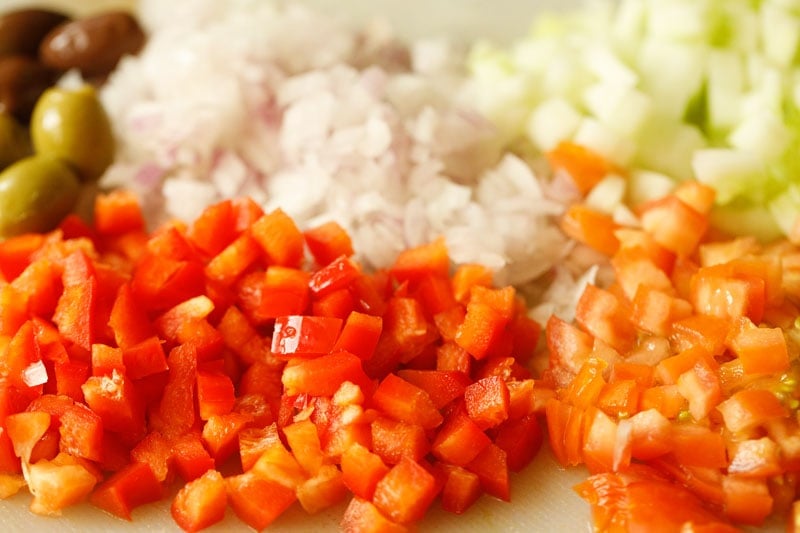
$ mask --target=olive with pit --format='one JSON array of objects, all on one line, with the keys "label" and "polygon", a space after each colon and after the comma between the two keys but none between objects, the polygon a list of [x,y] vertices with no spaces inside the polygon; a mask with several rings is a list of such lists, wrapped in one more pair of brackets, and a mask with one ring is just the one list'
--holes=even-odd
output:
[{"label": "olive with pit", "polygon": [[70,167],[55,157],[40,155],[34,155],[16,162],[0,173],[0,237],[5,238],[30,232],[46,232],[55,228],[65,216],[71,212],[77,201],[80,190],[80,182]]},{"label": "olive with pit", "polygon": [[138,53],[145,41],[145,35],[137,20],[130,14],[123,11],[110,11],[93,16],[74,20],[57,26],[45,37],[40,46],[39,57],[44,64],[60,70],[79,69],[85,78],[101,77],[110,73],[124,55]]},{"label": "olive with pit", "polygon": [[0,56],[0,110],[11,114],[23,123],[27,123],[33,108],[43,92],[57,80],[57,73],[33,59],[23,55]]},{"label": "olive with pit", "polygon": [[53,10],[34,8],[13,10],[0,15],[0,56],[9,55],[24,55],[32,57],[37,57],[41,42],[50,31],[57,26],[69,20],[69,16]]},{"label": "olive with pit", "polygon": [[30,123],[30,134],[35,152],[61,158],[74,168],[83,181],[92,181],[100,177],[113,160],[114,154],[114,139],[110,121],[93,87],[87,84],[75,89],[69,89],[61,87],[51,87],[44,92],[35,106]]},{"label": "olive with pit", "polygon": [[0,112],[0,170],[1,170],[18,160],[31,154],[30,140],[26,129],[21,125],[8,113]]}]

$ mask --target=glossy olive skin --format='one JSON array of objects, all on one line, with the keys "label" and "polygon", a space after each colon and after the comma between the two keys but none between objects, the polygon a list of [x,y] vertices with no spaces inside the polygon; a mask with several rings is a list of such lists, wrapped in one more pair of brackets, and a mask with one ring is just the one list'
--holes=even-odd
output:
[{"label": "glossy olive skin", "polygon": [[47,34],[55,27],[69,20],[67,15],[53,10],[34,8],[12,10],[0,16],[0,56],[9,55],[24,55],[36,58],[41,43]]},{"label": "glossy olive skin", "polygon": [[138,53],[145,41],[145,34],[135,18],[125,11],[108,11],[95,16],[78,19],[63,24],[53,29],[43,40],[39,49],[39,58],[44,64],[59,70],[79,69],[85,78],[102,77],[111,72],[124,55]]},{"label": "glossy olive skin", "polygon": [[35,155],[23,159],[13,164],[0,173],[0,237],[5,238],[30,232],[46,232],[55,228],[66,215],[70,213],[77,201],[80,190],[80,183],[76,175],[66,164],[54,157]]},{"label": "glossy olive skin", "polygon": [[57,80],[57,72],[26,56],[20,55],[9,55],[0,57],[0,111],[9,112],[23,123],[27,123],[34,107],[41,94]]},{"label": "glossy olive skin", "polygon": [[54,87],[47,89],[41,96],[34,109],[30,123],[30,133],[35,153],[61,158],[76,170],[80,178],[85,181],[93,181],[100,177],[113,160],[115,146],[112,129],[109,119],[93,88],[87,84],[77,89],[69,89]]},{"label": "glossy olive skin", "polygon": [[0,112],[0,171],[16,161],[31,154],[31,146],[29,137],[26,129],[17,122],[10,114],[6,113]]}]

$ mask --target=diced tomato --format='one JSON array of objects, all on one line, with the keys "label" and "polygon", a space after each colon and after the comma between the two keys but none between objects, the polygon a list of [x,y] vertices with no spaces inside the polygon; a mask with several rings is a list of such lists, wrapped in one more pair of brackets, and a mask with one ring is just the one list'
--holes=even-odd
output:
[{"label": "diced tomato", "polygon": [[642,207],[641,220],[643,229],[654,237],[657,243],[679,255],[688,256],[698,246],[708,227],[708,218],[691,207],[676,196],[667,196],[662,199],[656,200]]},{"label": "diced tomato", "polygon": [[746,431],[764,424],[770,420],[784,417],[788,414],[786,409],[772,392],[762,389],[745,389],[735,393],[718,405],[718,409],[722,415],[726,427],[733,432]]},{"label": "diced tomato", "polygon": [[638,466],[621,473],[604,473],[596,474],[576,486],[575,491],[591,504],[594,525],[601,530],[613,530],[617,528],[624,530],[649,530],[655,523],[666,530],[679,531],[688,526],[694,530],[704,527],[715,527],[714,531],[733,533],[736,529],[717,517],[703,505],[702,501],[689,491],[666,480],[652,469],[645,466]]},{"label": "diced tomato", "polygon": [[561,220],[561,227],[565,234],[579,242],[583,243],[603,254],[611,257],[619,248],[619,241],[615,234],[619,226],[610,215],[596,210],[588,206],[580,204],[571,205]]}]

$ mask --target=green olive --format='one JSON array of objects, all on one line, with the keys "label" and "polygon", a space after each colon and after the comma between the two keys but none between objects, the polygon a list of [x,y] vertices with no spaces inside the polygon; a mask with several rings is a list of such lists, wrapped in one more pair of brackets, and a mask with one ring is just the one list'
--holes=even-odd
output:
[{"label": "green olive", "polygon": [[30,139],[25,128],[21,125],[9,114],[4,112],[0,112],[0,170],[31,153]]},{"label": "green olive", "polygon": [[112,162],[114,155],[114,140],[110,121],[92,86],[85,85],[77,89],[67,89],[59,87],[52,87],[45,91],[36,103],[30,122],[31,136],[35,153],[51,155],[65,160],[75,169],[82,180],[89,181],[98,179]]},{"label": "green olive", "polygon": [[60,159],[45,155],[34,155],[16,162],[0,173],[0,237],[9,237],[29,232],[45,232],[54,229],[66,215],[70,213],[78,198],[80,190],[80,182],[72,169]]}]

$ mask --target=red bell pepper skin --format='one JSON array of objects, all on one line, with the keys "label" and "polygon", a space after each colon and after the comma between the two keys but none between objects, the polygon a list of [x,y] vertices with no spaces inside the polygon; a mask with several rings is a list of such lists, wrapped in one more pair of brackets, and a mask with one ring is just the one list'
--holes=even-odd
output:
[{"label": "red bell pepper skin", "polygon": [[282,382],[287,394],[292,395],[303,393],[315,396],[332,396],[343,381],[349,381],[367,389],[371,389],[370,381],[362,369],[361,359],[354,355],[347,352],[337,352],[310,359],[291,359],[282,373]]},{"label": "red bell pepper skin", "polygon": [[275,321],[275,326],[272,339],[272,353],[283,356],[313,356],[326,354],[332,351],[340,332],[342,325],[341,319],[331,317],[303,316],[292,315],[279,317]]},{"label": "red bell pepper skin", "polygon": [[377,346],[382,330],[383,322],[381,317],[375,316],[353,311],[348,315],[340,334],[331,351],[345,351],[356,355],[363,360],[367,360],[371,358]]},{"label": "red bell pepper skin", "polygon": [[389,374],[381,382],[372,395],[371,402],[373,406],[397,420],[418,424],[427,430],[435,428],[442,423],[443,418],[427,392],[394,374]]},{"label": "red bell pepper skin", "polygon": [[341,467],[343,475],[343,482],[354,495],[365,500],[371,500],[377,484],[388,472],[389,468],[377,454],[370,452],[368,448],[360,444],[354,444],[347,449],[341,458]]},{"label": "red bell pepper skin", "polygon": [[296,268],[300,266],[304,251],[304,237],[292,219],[279,208],[264,215],[254,222],[251,228],[252,235],[261,247],[268,264]]},{"label": "red bell pepper skin", "polygon": [[333,221],[305,230],[304,236],[307,247],[314,258],[319,265],[324,266],[343,256],[348,257],[352,256],[354,252],[350,237],[341,225]]},{"label": "red bell pepper skin", "polygon": [[210,470],[183,486],[173,500],[170,511],[175,521],[184,531],[189,533],[199,531],[221,521],[224,517],[227,504],[227,490],[225,481],[222,475],[216,470]]},{"label": "red bell pepper skin", "polygon": [[186,482],[191,481],[205,474],[206,472],[215,468],[215,462],[203,444],[202,440],[200,435],[194,432],[189,432],[174,440],[171,445],[171,461],[177,474],[181,476]]},{"label": "red bell pepper skin", "polygon": [[361,271],[355,262],[345,256],[341,256],[325,266],[316,271],[311,277],[309,281],[309,288],[315,296],[322,296],[348,287],[357,279],[361,276]]},{"label": "red bell pepper skin", "polygon": [[251,527],[259,531],[264,529],[271,524],[287,509],[296,501],[295,491],[273,481],[261,478],[249,472],[238,475],[226,477],[226,481],[229,503],[238,517]]},{"label": "red bell pepper skin", "polygon": [[196,412],[195,387],[197,376],[197,356],[195,348],[190,344],[184,344],[172,349],[168,357],[169,375],[160,403],[156,411],[150,417],[151,426],[169,437],[180,436],[194,427],[197,418]]},{"label": "red bell pepper skin", "polygon": [[404,458],[397,464],[377,483],[372,503],[393,521],[405,524],[421,520],[430,504],[437,494],[435,478],[415,460]]},{"label": "red bell pepper skin", "polygon": [[157,501],[162,497],[163,487],[154,474],[148,463],[132,462],[122,469],[118,471],[97,487],[90,497],[90,502],[103,510],[128,521],[132,520],[132,511],[137,507],[147,503]]}]

